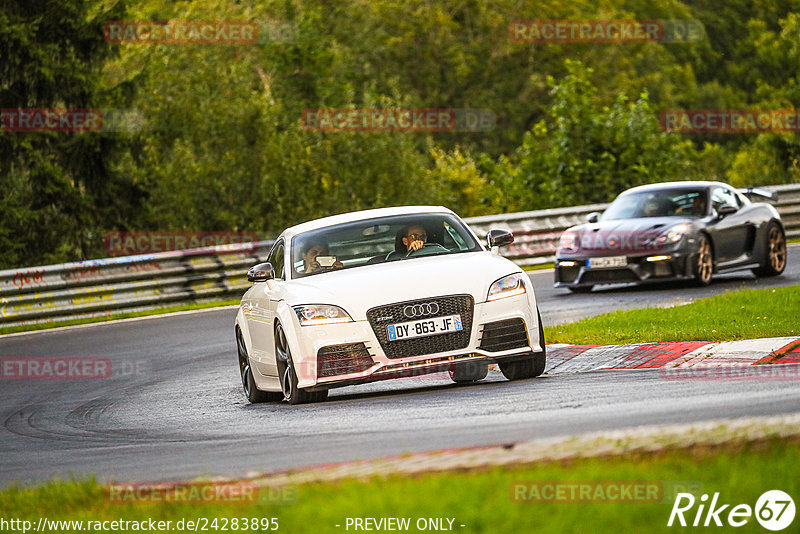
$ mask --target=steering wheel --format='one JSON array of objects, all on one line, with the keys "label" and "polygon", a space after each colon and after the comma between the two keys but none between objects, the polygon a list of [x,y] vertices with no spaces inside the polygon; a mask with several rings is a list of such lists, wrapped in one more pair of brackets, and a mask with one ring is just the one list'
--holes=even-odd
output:
[{"label": "steering wheel", "polygon": [[440,249],[448,252],[448,249],[437,243],[424,243],[420,249],[410,251],[406,254],[406,258],[415,256],[428,255],[423,253],[427,248],[429,253],[434,251],[432,249]]}]

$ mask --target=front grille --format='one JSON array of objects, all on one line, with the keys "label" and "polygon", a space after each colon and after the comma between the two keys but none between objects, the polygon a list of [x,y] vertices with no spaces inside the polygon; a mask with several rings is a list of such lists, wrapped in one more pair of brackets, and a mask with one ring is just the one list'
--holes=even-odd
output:
[{"label": "front grille", "polygon": [[575,281],[580,271],[580,267],[556,267],[557,281],[569,283]]},{"label": "front grille", "polygon": [[581,279],[581,283],[590,282],[628,282],[637,281],[640,279],[629,269],[606,269],[602,270],[586,270]]},{"label": "front grille", "polygon": [[517,318],[484,324],[480,345],[479,348],[492,352],[498,352],[506,350],[525,347],[529,346],[526,327],[522,319]]},{"label": "front grille", "polygon": [[317,377],[325,377],[341,375],[363,371],[369,369],[374,363],[364,342],[328,346],[320,348],[317,355]]},{"label": "front grille", "polygon": [[[462,349],[468,346],[470,338],[473,317],[474,301],[470,295],[456,295],[450,296],[421,299],[396,303],[389,305],[372,308],[367,313],[368,320],[387,357],[392,358],[410,357]],[[419,318],[432,318],[457,314],[461,316],[463,329],[458,332],[447,333],[394,341],[388,341],[387,325],[391,324],[402,323],[410,321],[403,313],[405,307],[416,304],[435,303],[439,306],[438,313]]]}]

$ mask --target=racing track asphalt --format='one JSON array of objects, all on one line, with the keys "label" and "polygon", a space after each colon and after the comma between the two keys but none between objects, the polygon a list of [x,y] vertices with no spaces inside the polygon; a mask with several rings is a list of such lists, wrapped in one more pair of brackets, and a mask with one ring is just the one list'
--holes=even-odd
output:
[{"label": "racing track asphalt", "polygon": [[[97,356],[109,358],[115,371],[111,379],[86,381],[34,381],[4,380],[0,382],[0,485],[95,473],[102,480],[184,480],[198,476],[241,476],[252,473],[447,448],[495,444],[655,424],[667,424],[725,418],[800,412],[800,381],[665,381],[655,370],[615,371],[548,375],[532,380],[508,383],[496,371],[480,384],[459,387],[439,375],[337,389],[325,403],[292,407],[280,404],[249,405],[241,393],[232,334],[233,308],[1,337],[0,356]],[[744,287],[776,287],[800,283],[800,245],[789,248],[789,267],[782,277],[758,280],[746,273],[717,278],[711,286],[700,289],[688,286],[617,287],[580,295],[552,287],[552,271],[530,272],[546,325],[621,308],[668,305]]]}]

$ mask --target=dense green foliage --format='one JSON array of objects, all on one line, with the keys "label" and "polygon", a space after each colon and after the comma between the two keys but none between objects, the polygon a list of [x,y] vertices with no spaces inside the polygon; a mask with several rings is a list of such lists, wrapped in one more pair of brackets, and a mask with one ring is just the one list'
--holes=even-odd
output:
[{"label": "dense green foliage", "polygon": [[[379,206],[426,203],[446,205],[465,216],[611,200],[623,188],[650,181],[708,178],[749,185],[800,182],[800,143],[797,134],[665,134],[658,125],[659,112],[666,109],[792,109],[800,104],[800,0],[738,0],[734,2],[659,0],[540,1],[412,0],[201,0],[190,2],[143,0],[0,1],[0,105],[4,108],[129,108],[145,119],[142,127],[120,131],[69,133],[0,131],[0,268],[103,256],[102,234],[115,230],[249,230],[269,236],[294,223],[329,214]],[[509,38],[509,22],[521,19],[697,19],[706,27],[703,39],[688,43],[522,43]],[[304,108],[467,108],[492,110],[496,127],[485,131],[423,133],[310,131],[300,122]],[[257,21],[261,28],[259,44],[115,44],[104,41],[103,24],[111,20]]]}]

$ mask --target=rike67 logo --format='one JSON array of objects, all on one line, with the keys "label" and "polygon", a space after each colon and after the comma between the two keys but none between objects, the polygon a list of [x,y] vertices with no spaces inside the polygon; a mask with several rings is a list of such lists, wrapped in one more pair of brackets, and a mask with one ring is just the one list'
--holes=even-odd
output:
[{"label": "rike67 logo", "polygon": [[[756,502],[754,508],[747,504],[740,504],[733,506],[721,502],[719,492],[714,493],[709,504],[707,494],[701,495],[698,501],[692,493],[678,493],[668,520],[667,526],[688,526],[690,520],[693,527],[724,526],[740,527],[748,523],[754,515],[756,520],[762,527],[771,531],[782,531],[792,524],[796,511],[793,499],[786,493],[780,490],[769,490],[762,494]],[[696,511],[692,509],[697,505]]]}]

